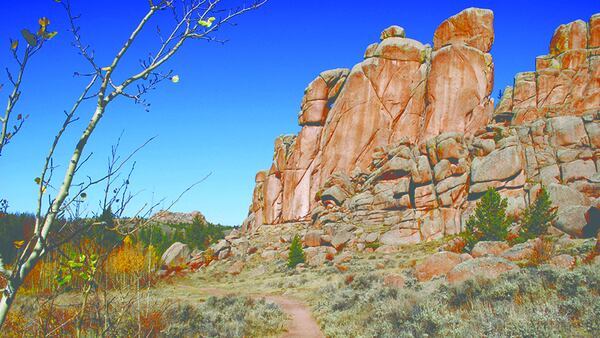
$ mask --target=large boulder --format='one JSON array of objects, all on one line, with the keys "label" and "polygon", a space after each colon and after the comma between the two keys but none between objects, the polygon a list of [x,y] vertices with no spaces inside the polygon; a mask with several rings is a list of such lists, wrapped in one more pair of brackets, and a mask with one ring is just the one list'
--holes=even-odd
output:
[{"label": "large boulder", "polygon": [[498,256],[511,247],[507,243],[502,241],[481,241],[476,243],[471,252],[471,255],[475,258],[490,255]]},{"label": "large boulder", "polygon": [[414,244],[420,242],[420,235],[418,231],[414,229],[394,229],[385,233],[381,236],[379,240],[382,244],[391,246],[395,246],[409,244]]},{"label": "large boulder", "polygon": [[435,31],[433,40],[434,44],[434,49],[437,50],[449,44],[464,44],[468,46],[476,48],[483,52],[489,52],[491,48],[494,38],[493,20],[494,16],[491,10],[475,8],[469,8],[459,13],[444,21]]},{"label": "large boulder", "polygon": [[514,176],[522,170],[521,157],[517,148],[518,147],[507,147],[507,148],[495,150],[488,155],[482,158],[478,157],[473,160],[471,171],[471,181],[477,183],[491,181],[501,181]]},{"label": "large boulder", "polygon": [[456,253],[443,251],[444,252],[439,252],[432,255],[427,258],[415,267],[415,274],[417,279],[422,282],[427,281],[435,277],[444,275],[454,268],[456,265],[460,264],[463,260],[460,254]]},{"label": "large boulder", "polygon": [[321,245],[321,239],[322,233],[321,231],[313,230],[309,230],[304,236],[304,245],[310,247],[316,247]]},{"label": "large boulder", "polygon": [[161,258],[161,264],[168,266],[180,266],[184,265],[188,262],[191,257],[191,251],[188,245],[179,242],[175,242],[164,252]]},{"label": "large boulder", "polygon": [[572,116],[559,116],[561,117],[556,117],[549,120],[549,126],[552,130],[552,143],[556,146],[562,146],[579,145],[586,143],[587,135],[582,119],[580,117]]},{"label": "large boulder", "polygon": [[584,229],[587,225],[587,221],[585,216],[587,211],[588,211],[590,207],[584,206],[572,205],[574,206],[568,206],[563,208],[559,208],[558,212],[558,216],[555,225],[557,228],[570,235],[576,237],[583,237],[585,232]]},{"label": "large boulder", "polygon": [[500,255],[507,260],[518,262],[519,261],[525,261],[530,260],[535,252],[535,247],[541,244],[542,240],[540,238],[536,238],[528,241],[524,243],[517,244],[505,251]]},{"label": "large boulder", "polygon": [[502,274],[511,271],[520,269],[517,265],[505,259],[491,256],[489,257],[481,257],[465,261],[457,265],[447,273],[447,278],[449,282],[454,283],[461,282],[473,278],[483,278],[492,279],[496,278]]},{"label": "large boulder", "polygon": [[388,38],[396,37],[403,38],[407,35],[406,34],[404,28],[396,25],[394,25],[385,29],[380,35],[380,40],[382,41]]},{"label": "large boulder", "polygon": [[551,200],[553,205],[559,208],[564,208],[569,206],[588,205],[590,203],[588,199],[585,195],[569,186],[560,184],[552,183],[547,186],[546,189]]},{"label": "large boulder", "polygon": [[352,233],[351,232],[342,230],[343,231],[337,231],[332,238],[331,242],[332,246],[338,250],[345,246],[347,242],[348,242],[354,237]]}]

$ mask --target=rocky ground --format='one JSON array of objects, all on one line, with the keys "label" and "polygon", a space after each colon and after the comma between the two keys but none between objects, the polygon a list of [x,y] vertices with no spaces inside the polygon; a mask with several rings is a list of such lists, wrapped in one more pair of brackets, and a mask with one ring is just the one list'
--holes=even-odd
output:
[{"label": "rocky ground", "polygon": [[[581,306],[600,306],[599,286],[600,280],[600,256],[596,256],[597,239],[573,239],[566,235],[551,235],[512,246],[505,242],[479,242],[469,254],[452,252],[457,238],[451,236],[434,241],[398,246],[381,246],[364,228],[350,227],[345,229],[315,230],[301,223],[262,228],[250,235],[245,235],[235,232],[213,247],[214,260],[203,262],[204,257],[199,255],[191,259],[185,281],[191,289],[203,289],[218,293],[249,295],[276,295],[308,304],[325,336],[342,337],[349,334],[343,323],[353,323],[354,336],[399,336],[399,328],[385,326],[401,319],[387,319],[380,323],[383,331],[376,333],[378,324],[357,325],[387,308],[385,301],[399,302],[399,295],[415,299],[413,304],[421,304],[429,295],[437,300],[444,291],[444,297],[458,292],[474,282],[484,295],[500,293],[499,298],[508,297],[510,302],[492,300],[473,295],[476,302],[486,302],[481,308],[460,308],[464,316],[474,310],[476,316],[484,316],[479,311],[488,307],[506,312],[507,327],[498,324],[492,329],[512,334],[516,319],[507,315],[523,312],[526,306],[544,306],[562,316],[563,323],[547,333],[559,334],[572,333],[581,336],[594,336],[595,326],[572,321],[570,316],[583,316]],[[307,262],[291,269],[286,266],[291,238],[296,234],[302,235]],[[562,291],[547,294],[554,302],[546,304],[541,295],[528,290],[511,293],[513,289],[525,288],[512,282],[526,283],[548,282],[539,288]],[[431,331],[434,335],[444,333],[454,337],[474,323],[468,322],[463,327],[439,320],[440,329]],[[571,299],[584,302],[568,312],[562,302],[568,300],[563,294],[571,292]],[[448,306],[447,299],[443,298],[446,303],[426,304],[437,315]],[[488,280],[496,280],[507,290],[492,290]],[[415,316],[415,322],[408,322],[418,333],[421,324]],[[372,302],[370,311],[366,311],[364,302]],[[177,286],[181,283],[179,277],[171,277]],[[439,331],[453,326],[457,331]],[[171,292],[180,292],[176,286]],[[376,297],[369,301],[363,297]]]}]

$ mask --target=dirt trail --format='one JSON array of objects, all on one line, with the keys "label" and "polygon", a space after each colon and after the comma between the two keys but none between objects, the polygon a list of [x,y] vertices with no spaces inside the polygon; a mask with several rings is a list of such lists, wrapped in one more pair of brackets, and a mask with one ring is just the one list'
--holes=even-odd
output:
[{"label": "dirt trail", "polygon": [[289,330],[282,336],[285,337],[291,338],[302,337],[324,337],[317,323],[314,319],[308,307],[301,302],[293,299],[282,296],[265,296],[265,299],[272,301],[280,306],[283,311],[291,318],[287,328]]},{"label": "dirt trail", "polygon": [[[259,298],[264,298],[269,301],[276,303],[289,317],[289,321],[287,327],[287,332],[281,336],[285,338],[324,338],[319,326],[313,317],[309,308],[302,302],[285,296],[275,295],[268,295],[254,294],[250,297]],[[234,293],[226,290],[215,288],[201,288],[198,290],[209,295],[219,296],[223,296]]]}]

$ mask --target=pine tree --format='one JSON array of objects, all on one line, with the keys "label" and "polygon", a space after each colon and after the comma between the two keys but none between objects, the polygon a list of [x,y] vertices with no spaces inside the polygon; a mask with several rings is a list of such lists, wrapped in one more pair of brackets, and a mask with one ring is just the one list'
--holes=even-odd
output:
[{"label": "pine tree", "polygon": [[523,214],[522,223],[520,234],[521,239],[525,241],[529,239],[535,238],[540,236],[546,232],[548,228],[554,221],[557,217],[557,209],[552,207],[552,203],[546,190],[543,186],[535,202],[527,208],[525,210]]},{"label": "pine tree", "polygon": [[469,217],[466,226],[466,232],[463,236],[467,243],[466,248],[470,250],[477,241],[502,241],[506,240],[508,233],[508,229],[512,223],[512,220],[506,216],[507,200],[501,197],[499,193],[494,188],[490,187],[477,204],[474,214]]},{"label": "pine tree", "polygon": [[302,246],[301,240],[298,234],[296,234],[293,239],[290,248],[288,260],[288,267],[293,268],[297,265],[305,262],[305,255]]}]

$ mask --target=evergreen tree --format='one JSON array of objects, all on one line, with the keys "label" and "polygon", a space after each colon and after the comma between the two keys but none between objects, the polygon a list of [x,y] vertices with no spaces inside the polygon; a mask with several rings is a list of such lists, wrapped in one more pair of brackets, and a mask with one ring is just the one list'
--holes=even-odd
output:
[{"label": "evergreen tree", "polygon": [[29,214],[18,214],[2,213],[0,216],[0,255],[6,264],[11,264],[16,257],[17,251],[13,241],[27,240],[27,233],[31,233],[35,220],[34,216]]},{"label": "evergreen tree", "polygon": [[469,217],[466,226],[466,231],[463,235],[466,241],[466,247],[468,250],[472,249],[475,243],[479,241],[502,241],[506,240],[508,233],[508,229],[512,223],[512,220],[506,216],[507,200],[501,197],[499,193],[494,188],[490,187],[477,204],[474,214]]},{"label": "evergreen tree", "polygon": [[111,206],[108,206],[97,219],[98,225],[94,225],[90,227],[88,234],[89,238],[95,241],[99,244],[104,248],[109,250],[122,241],[122,237],[118,233],[112,230],[115,226],[114,219],[114,215]]},{"label": "evergreen tree", "polygon": [[296,234],[293,239],[290,248],[288,260],[288,267],[293,268],[297,265],[305,262],[305,255],[302,246],[301,240],[298,234]]},{"label": "evergreen tree", "polygon": [[182,229],[176,228],[175,228],[172,234],[172,236],[171,243],[180,242],[185,242],[184,237],[184,233]]},{"label": "evergreen tree", "polygon": [[543,186],[535,202],[524,210],[522,226],[520,232],[520,236],[523,241],[538,237],[545,233],[550,225],[552,224],[557,217],[557,209],[552,207],[552,203],[546,190]]},{"label": "evergreen tree", "polygon": [[217,224],[213,224],[208,222],[204,222],[197,217],[193,222],[185,227],[185,243],[189,245],[190,247],[202,250],[206,249],[211,244],[225,237],[224,231],[225,227]]}]

